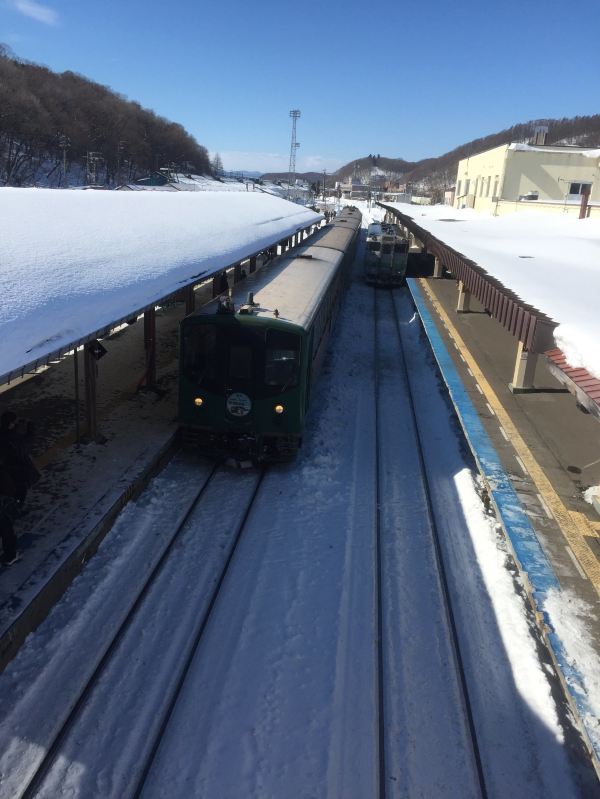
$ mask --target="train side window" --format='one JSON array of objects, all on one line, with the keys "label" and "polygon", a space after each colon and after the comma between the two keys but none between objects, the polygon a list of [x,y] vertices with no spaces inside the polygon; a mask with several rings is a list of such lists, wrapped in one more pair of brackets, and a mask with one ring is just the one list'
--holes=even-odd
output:
[{"label": "train side window", "polygon": [[199,384],[215,378],[216,364],[216,330],[214,325],[196,325],[188,327],[184,335],[183,346],[183,371],[188,378]]},{"label": "train side window", "polygon": [[268,330],[266,337],[265,366],[265,384],[271,386],[284,386],[288,387],[297,385],[299,376],[299,364],[301,340],[298,335],[279,330]]},{"label": "train side window", "polygon": [[245,345],[237,345],[233,344],[230,346],[229,359],[229,378],[245,380],[252,380],[253,376],[253,368],[252,347]]}]

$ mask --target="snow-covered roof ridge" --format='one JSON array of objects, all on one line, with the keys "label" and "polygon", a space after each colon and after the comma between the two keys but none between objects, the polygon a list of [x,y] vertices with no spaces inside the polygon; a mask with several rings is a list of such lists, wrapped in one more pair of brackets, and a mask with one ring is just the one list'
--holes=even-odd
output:
[{"label": "snow-covered roof ridge", "polygon": [[550,152],[553,153],[572,153],[581,155],[590,158],[600,158],[600,148],[587,148],[574,145],[531,145],[524,143],[513,142],[508,145],[508,150],[523,151]]},{"label": "snow-covered roof ridge", "polygon": [[0,193],[0,223],[2,242],[0,253],[0,290],[3,301],[0,307],[0,380],[77,342],[188,285],[253,254],[323,218],[307,208],[261,192],[85,192],[69,190],[1,188]]},{"label": "snow-covered roof ridge", "polygon": [[388,203],[451,248],[480,267],[524,302],[558,323],[554,336],[557,344],[563,351],[570,365],[583,367],[600,379],[600,315],[597,310],[600,293],[600,220],[592,218],[580,220],[572,216],[532,211],[496,217],[468,209],[457,209],[446,206],[413,206],[403,203]]}]

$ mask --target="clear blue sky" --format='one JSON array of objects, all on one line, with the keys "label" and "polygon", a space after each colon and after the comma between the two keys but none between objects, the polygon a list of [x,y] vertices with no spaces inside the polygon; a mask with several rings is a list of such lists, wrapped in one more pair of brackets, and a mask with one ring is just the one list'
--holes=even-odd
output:
[{"label": "clear blue sky", "polygon": [[499,3],[464,0],[452,3],[435,0],[383,0],[378,3],[332,0],[323,4],[266,0],[221,0],[215,3],[192,0],[0,0],[0,39],[21,57],[55,69],[76,71],[181,124],[212,153],[220,152],[226,169],[287,170],[291,129],[289,109],[299,108],[297,170],[332,170],[351,160],[371,153],[414,160],[437,156],[469,140],[530,119],[600,113],[597,88],[600,75],[600,48],[597,44],[600,10],[597,0],[577,8],[556,0],[539,3],[511,0]]}]

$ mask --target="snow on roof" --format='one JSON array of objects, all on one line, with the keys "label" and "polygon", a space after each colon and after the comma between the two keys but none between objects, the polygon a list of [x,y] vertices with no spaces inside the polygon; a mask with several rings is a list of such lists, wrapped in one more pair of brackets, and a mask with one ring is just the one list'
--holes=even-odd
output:
[{"label": "snow on roof", "polygon": [[600,157],[600,149],[596,148],[584,148],[571,145],[545,145],[541,146],[530,145],[523,143],[512,143],[508,145],[508,150],[529,151],[546,152],[566,154],[576,154],[593,159]]},{"label": "snow on roof", "polygon": [[265,248],[322,218],[311,210],[261,192],[83,192],[68,190],[1,188],[0,193],[0,225],[2,244],[0,251],[0,290],[3,300],[0,309],[0,380],[6,380],[11,373],[44,361],[50,354],[68,350],[71,346],[175,292]]},{"label": "snow on roof", "polygon": [[401,203],[389,203],[392,207],[409,216],[421,227],[483,268],[524,300],[554,319],[559,325],[554,332],[556,342],[572,366],[581,366],[600,379],[600,220],[591,218],[580,220],[572,216],[531,212],[495,217],[468,209],[455,209],[448,206],[418,207]]}]

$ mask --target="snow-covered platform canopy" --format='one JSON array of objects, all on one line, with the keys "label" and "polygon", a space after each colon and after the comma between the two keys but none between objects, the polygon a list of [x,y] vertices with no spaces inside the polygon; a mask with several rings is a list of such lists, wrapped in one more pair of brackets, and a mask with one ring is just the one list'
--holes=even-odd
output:
[{"label": "snow-covered platform canopy", "polygon": [[553,346],[552,335],[571,366],[583,367],[596,377],[600,377],[600,221],[532,212],[496,217],[466,209],[457,209],[447,206],[417,206],[399,203],[387,203],[382,206],[394,211],[426,246],[481,300],[496,319],[520,339],[530,350],[543,351]]},{"label": "snow-covered platform canopy", "polygon": [[323,217],[302,206],[259,192],[126,192],[4,188],[0,190],[0,288],[2,299],[0,310],[0,384],[53,359],[158,303],[167,297],[306,229]]}]

